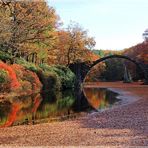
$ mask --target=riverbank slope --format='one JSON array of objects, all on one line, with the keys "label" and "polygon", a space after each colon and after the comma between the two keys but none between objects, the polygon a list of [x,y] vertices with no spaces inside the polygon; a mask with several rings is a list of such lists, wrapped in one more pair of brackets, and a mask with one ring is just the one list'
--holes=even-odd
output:
[{"label": "riverbank slope", "polygon": [[[113,89],[117,91],[126,98],[132,96],[136,97],[136,100],[131,102],[100,113],[96,113],[90,114],[84,117],[71,121],[58,122],[35,125],[23,126],[19,126],[0,129],[0,145],[21,146],[23,145],[28,146],[64,146],[85,146],[83,145],[92,146],[124,146],[122,147],[129,146],[148,146],[148,86],[144,85],[139,85],[138,83],[126,84],[120,83],[95,83],[96,87],[103,87],[103,88],[107,87]],[[94,87],[94,85],[89,84],[89,87]]]}]

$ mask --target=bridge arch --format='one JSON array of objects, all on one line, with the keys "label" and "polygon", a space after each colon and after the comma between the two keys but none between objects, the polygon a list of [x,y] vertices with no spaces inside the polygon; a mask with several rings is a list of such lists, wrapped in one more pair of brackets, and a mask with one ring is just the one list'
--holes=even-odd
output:
[{"label": "bridge arch", "polygon": [[142,65],[142,64],[131,58],[127,56],[121,55],[110,55],[105,57],[104,57],[97,60],[93,62],[94,63],[90,65],[89,68],[88,72],[86,74],[83,79],[83,81],[84,83],[87,76],[93,67],[101,62],[106,61],[104,60],[116,58],[125,59],[132,62],[133,63],[141,70],[146,81],[148,79],[148,75],[146,70],[145,69]]}]

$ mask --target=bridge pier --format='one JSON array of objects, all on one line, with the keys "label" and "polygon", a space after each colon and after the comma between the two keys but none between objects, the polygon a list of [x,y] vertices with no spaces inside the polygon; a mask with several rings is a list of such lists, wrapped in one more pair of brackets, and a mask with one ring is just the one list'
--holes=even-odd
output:
[{"label": "bridge pier", "polygon": [[90,68],[90,63],[80,62],[76,62],[71,64],[70,63],[69,67],[71,70],[76,76],[76,88],[80,89],[84,79],[88,72],[89,72]]}]

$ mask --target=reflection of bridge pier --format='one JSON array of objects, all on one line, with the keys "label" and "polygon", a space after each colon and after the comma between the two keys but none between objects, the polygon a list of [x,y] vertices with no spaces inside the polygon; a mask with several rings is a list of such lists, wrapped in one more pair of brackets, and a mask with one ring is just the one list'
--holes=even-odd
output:
[{"label": "reflection of bridge pier", "polygon": [[73,107],[74,111],[78,112],[85,111],[90,109],[91,110],[95,108],[92,108],[84,94],[82,89],[76,89],[75,96],[76,99],[74,104]]},{"label": "reflection of bridge pier", "polygon": [[92,63],[84,62],[76,62],[69,65],[69,68],[75,73],[77,80],[76,87],[79,88],[80,88],[80,87],[84,80],[86,76],[91,69],[93,67],[101,62],[102,62],[108,59],[118,58],[121,59],[125,59],[135,64],[140,71],[141,75],[141,78],[144,79],[144,84],[148,84],[148,65],[145,65],[141,63],[126,56],[120,55],[111,55],[109,56],[108,56],[101,58],[97,60]]}]

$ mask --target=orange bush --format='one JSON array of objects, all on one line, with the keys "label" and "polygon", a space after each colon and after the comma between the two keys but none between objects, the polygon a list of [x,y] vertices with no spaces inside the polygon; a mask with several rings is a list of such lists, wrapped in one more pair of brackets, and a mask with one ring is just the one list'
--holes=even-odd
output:
[{"label": "orange bush", "polygon": [[32,87],[32,91],[39,91],[40,90],[42,85],[37,75],[35,75],[37,74],[28,70],[25,70],[24,73],[24,80],[29,81],[31,83]]},{"label": "orange bush", "polygon": [[[0,61],[0,69],[2,69],[8,72],[8,76],[10,79],[10,85],[8,82],[8,84],[10,88],[10,90],[18,89],[19,87],[19,91],[23,91],[24,93],[24,91],[28,93],[33,93],[33,91],[40,91],[40,90],[42,86],[42,85],[37,75],[33,72],[29,70],[26,70],[23,66],[16,64],[11,65],[11,66],[7,64]],[[6,91],[5,89],[4,91]]]},{"label": "orange bush", "polygon": [[[37,74],[29,70],[27,70],[22,66],[17,64],[13,64],[12,67],[15,71],[18,78],[22,86],[22,88],[30,92],[33,91],[38,91],[41,89],[41,85],[42,86],[40,81],[37,75],[35,75]],[[28,84],[28,86],[26,89],[26,84]],[[32,88],[29,87],[31,86]]]},{"label": "orange bush", "polygon": [[0,61],[0,68],[6,70],[8,72],[11,82],[10,86],[12,87],[10,88],[15,88],[15,89],[20,87],[20,84],[16,76],[16,74],[12,68],[10,68],[12,67]]}]

